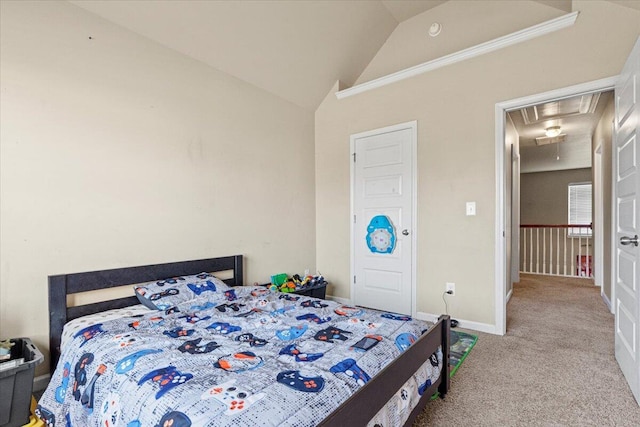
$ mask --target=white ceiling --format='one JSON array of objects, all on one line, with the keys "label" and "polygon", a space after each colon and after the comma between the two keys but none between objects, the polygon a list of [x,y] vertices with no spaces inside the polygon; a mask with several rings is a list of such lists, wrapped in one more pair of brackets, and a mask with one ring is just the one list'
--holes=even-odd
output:
[{"label": "white ceiling", "polygon": [[[319,0],[309,1],[263,0],[226,1],[184,0],[164,1],[154,0],[68,0],[73,4],[123,27],[310,110],[315,110],[338,79],[348,87],[353,84],[400,22],[443,4],[447,0]],[[565,11],[571,11],[571,0],[535,0],[540,3]],[[632,0],[628,6],[640,8],[640,1]]]},{"label": "white ceiling", "polygon": [[402,22],[410,18],[446,2],[447,0],[382,0],[382,3],[398,22]]},{"label": "white ceiling", "polygon": [[93,1],[71,0],[73,4],[168,47],[308,109],[315,110],[338,79],[349,85],[353,83],[398,24],[396,20],[381,1],[143,1],[136,0],[118,1]]},{"label": "white ceiling", "polygon": [[574,141],[581,141],[590,145],[592,135],[599,121],[606,106],[612,99],[611,91],[602,93],[587,94],[537,105],[508,113],[520,137],[520,147],[537,146],[535,138],[545,137],[545,128],[552,126],[561,126],[561,134],[567,135],[567,139]]},{"label": "white ceiling", "polygon": [[[610,91],[599,93],[582,95],[532,106],[507,113],[519,136],[521,163],[521,172],[526,173],[591,167],[592,135],[601,118],[608,104],[612,102],[614,94]],[[559,143],[544,144],[540,145],[536,143],[536,138],[545,137],[545,129],[551,126],[560,126],[564,141]]]}]

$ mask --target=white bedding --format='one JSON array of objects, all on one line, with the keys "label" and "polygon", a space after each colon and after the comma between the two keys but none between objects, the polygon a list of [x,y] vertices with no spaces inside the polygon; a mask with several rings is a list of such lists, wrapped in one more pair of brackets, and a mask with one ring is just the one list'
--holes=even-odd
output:
[{"label": "white bedding", "polygon": [[143,315],[154,311],[141,304],[118,309],[114,309],[81,317],[70,321],[64,327],[61,338],[61,353],[64,349],[66,344],[71,341],[76,333],[87,326],[111,320],[127,317],[131,317]]}]

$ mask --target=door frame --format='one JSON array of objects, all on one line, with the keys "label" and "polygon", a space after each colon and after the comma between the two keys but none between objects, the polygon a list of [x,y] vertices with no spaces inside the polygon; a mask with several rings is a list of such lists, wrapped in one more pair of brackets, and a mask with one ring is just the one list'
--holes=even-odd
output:
[{"label": "door frame", "polygon": [[[511,268],[510,277],[515,282],[520,282],[520,277],[519,273],[520,265],[520,261],[519,257],[520,249],[520,181],[521,170],[520,163],[521,159],[519,151],[519,141],[516,147],[512,147],[511,166],[511,200],[512,204],[511,211],[511,223],[512,227],[517,227],[517,230],[511,230],[511,252],[510,256],[511,262]],[[507,286],[510,292],[506,292],[507,304],[513,292],[513,286]],[[514,257],[515,253],[519,256]],[[515,205],[516,209],[512,209]]]},{"label": "door frame", "polygon": [[618,76],[614,76],[570,86],[528,96],[500,102],[495,105],[495,123],[496,177],[495,247],[495,334],[502,335],[506,334],[506,299],[507,279],[508,275],[506,271],[507,266],[505,218],[511,211],[511,206],[506,206],[505,200],[506,184],[507,180],[505,162],[505,116],[507,112],[542,103],[583,94],[614,89]]},{"label": "door frame", "polygon": [[[603,202],[603,193],[602,188],[603,184],[602,155],[602,143],[598,143],[593,153],[593,195],[593,217],[599,219],[603,218],[604,209]],[[604,287],[603,289],[604,278],[603,274],[604,242],[602,238],[596,238],[593,245],[594,255],[594,284],[601,288],[601,295],[604,296]],[[603,221],[595,220],[593,226],[593,232],[594,236],[601,236],[604,234]]]},{"label": "door frame", "polygon": [[354,226],[355,210],[354,198],[355,180],[355,167],[354,163],[355,145],[356,139],[407,129],[411,130],[411,146],[410,151],[411,155],[412,181],[412,192],[411,199],[412,203],[411,218],[411,247],[412,251],[411,268],[411,316],[416,317],[417,250],[417,120],[401,123],[355,134],[350,135],[350,237],[350,270],[351,274],[350,279],[350,293],[352,303],[355,295],[355,236],[356,230]]}]

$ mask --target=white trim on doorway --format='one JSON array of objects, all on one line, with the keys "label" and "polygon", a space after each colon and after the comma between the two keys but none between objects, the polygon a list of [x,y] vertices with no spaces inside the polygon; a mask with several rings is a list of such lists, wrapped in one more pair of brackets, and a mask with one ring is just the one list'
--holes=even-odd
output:
[{"label": "white trim on doorway", "polygon": [[603,268],[604,267],[603,258],[604,251],[602,238],[604,229],[603,214],[604,214],[603,203],[603,182],[602,145],[598,140],[596,149],[594,150],[593,165],[593,175],[594,179],[593,186],[593,196],[594,216],[595,220],[593,222],[594,228],[593,232],[595,237],[594,244],[594,255],[593,259],[594,263],[594,285],[601,287],[601,293],[604,293],[603,285],[604,281]]},{"label": "white trim on doorway", "polygon": [[[617,204],[612,200],[613,205],[611,215],[611,226],[610,230],[611,238],[610,264],[612,267],[610,272],[611,276],[610,278],[611,282],[610,299],[607,299],[606,295],[604,295],[604,288],[601,289],[601,294],[603,295],[605,302],[608,306],[611,313],[615,315],[615,308],[611,302],[611,301],[615,301],[615,284],[617,280],[615,269],[613,267],[617,261],[616,256],[616,251],[617,245],[616,238],[617,228],[614,215],[617,215]],[[612,139],[611,144],[612,147],[616,147],[615,118],[611,124]],[[616,183],[614,179],[612,179],[610,189],[612,198],[616,191]],[[612,163],[612,171],[617,170]]]},{"label": "white trim on doorway", "polygon": [[601,291],[601,296],[605,304],[609,310],[612,314],[615,314],[615,310],[607,296],[604,292],[605,291]]},{"label": "white trim on doorway", "polygon": [[[410,129],[412,134],[411,150],[412,164],[412,206],[411,241],[412,248],[411,287],[411,313],[414,317],[416,313],[417,287],[417,215],[418,203],[417,205],[418,184],[417,151],[417,121],[413,121],[393,125],[356,134],[350,135],[350,156],[353,156],[355,152],[355,143],[356,139],[384,133],[393,132],[404,129]],[[355,283],[353,279],[355,274],[355,248],[354,243],[356,230],[355,230],[353,218],[355,214],[354,197],[355,175],[355,166],[353,161],[350,161],[350,256],[350,292],[351,300],[353,300]]]},{"label": "white trim on doorway", "polygon": [[542,93],[497,103],[495,107],[495,134],[496,166],[496,207],[495,230],[495,311],[495,334],[502,335],[506,334],[506,280],[507,276],[506,269],[505,215],[510,207],[505,206],[505,174],[506,170],[504,162],[505,154],[505,114],[509,111],[526,107],[557,99],[560,99],[587,93],[613,90],[618,76],[614,76],[598,80],[579,84]]}]

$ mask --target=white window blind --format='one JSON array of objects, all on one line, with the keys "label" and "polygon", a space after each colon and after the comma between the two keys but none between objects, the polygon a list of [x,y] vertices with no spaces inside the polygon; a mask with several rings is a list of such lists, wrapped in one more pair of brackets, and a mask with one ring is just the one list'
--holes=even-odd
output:
[{"label": "white window blind", "polygon": [[[583,225],[592,223],[592,183],[580,183],[578,184],[569,184],[568,189],[568,224],[579,224]],[[592,228],[569,228],[569,236],[588,236],[592,235]]]}]

